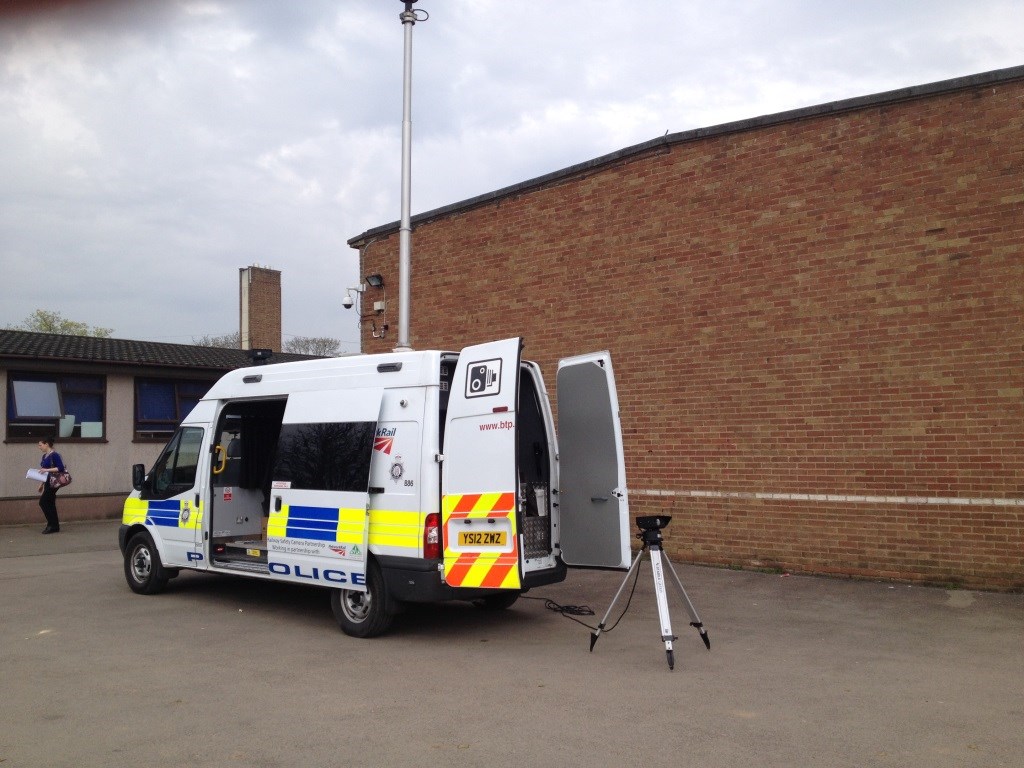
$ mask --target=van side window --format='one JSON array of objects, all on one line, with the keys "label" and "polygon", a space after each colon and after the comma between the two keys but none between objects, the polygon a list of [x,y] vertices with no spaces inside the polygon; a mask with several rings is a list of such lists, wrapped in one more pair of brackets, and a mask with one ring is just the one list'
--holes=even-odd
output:
[{"label": "van side window", "polygon": [[150,473],[148,493],[144,492],[143,498],[164,499],[189,491],[194,487],[204,432],[201,427],[182,427],[169,442]]},{"label": "van side window", "polygon": [[340,423],[282,424],[273,480],[289,482],[292,489],[366,492],[368,487],[371,457],[376,424],[372,422],[344,422]]}]

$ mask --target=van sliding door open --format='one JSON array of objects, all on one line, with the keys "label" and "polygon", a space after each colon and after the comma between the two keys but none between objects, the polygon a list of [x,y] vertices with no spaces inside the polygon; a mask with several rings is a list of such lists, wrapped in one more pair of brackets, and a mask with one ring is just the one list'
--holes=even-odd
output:
[{"label": "van sliding door open", "polygon": [[268,523],[268,568],[271,573],[284,579],[306,583],[312,582],[349,589],[365,590],[368,543],[369,475],[374,435],[379,417],[383,390],[378,388],[337,391],[310,391],[289,394],[278,444],[272,485],[270,517]]}]

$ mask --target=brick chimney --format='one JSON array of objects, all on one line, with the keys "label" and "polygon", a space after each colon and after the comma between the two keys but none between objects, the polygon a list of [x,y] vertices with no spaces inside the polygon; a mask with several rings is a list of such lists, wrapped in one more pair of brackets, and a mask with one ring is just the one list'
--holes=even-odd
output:
[{"label": "brick chimney", "polygon": [[282,343],[281,286],[281,271],[255,266],[240,268],[240,336],[242,349],[270,349],[276,352],[281,351]]}]

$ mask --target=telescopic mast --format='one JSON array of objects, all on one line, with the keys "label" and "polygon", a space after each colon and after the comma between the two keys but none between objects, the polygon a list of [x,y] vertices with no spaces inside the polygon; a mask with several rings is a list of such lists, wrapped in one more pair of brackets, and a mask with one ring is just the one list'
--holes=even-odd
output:
[{"label": "telescopic mast", "polygon": [[399,17],[404,29],[403,113],[402,128],[401,195],[401,213],[399,234],[399,326],[397,343],[394,352],[410,351],[411,235],[411,147],[412,127],[411,123],[412,31],[417,20],[426,20],[428,16],[425,11],[416,12],[412,5],[418,0],[400,0],[405,7]]}]

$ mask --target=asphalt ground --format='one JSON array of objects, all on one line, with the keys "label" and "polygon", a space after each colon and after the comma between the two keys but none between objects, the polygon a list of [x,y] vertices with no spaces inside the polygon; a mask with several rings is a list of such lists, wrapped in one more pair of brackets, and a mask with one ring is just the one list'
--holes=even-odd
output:
[{"label": "asphalt ground", "polygon": [[[485,612],[464,604],[420,606],[400,616],[389,635],[370,640],[349,639],[335,626],[325,590],[185,572],[160,596],[135,596],[124,582],[115,521],[64,524],[60,535],[40,536],[41,525],[0,527],[0,767],[98,766],[450,766],[900,766],[1024,766],[1024,596],[681,566],[675,568],[710,634],[711,652],[705,650],[673,585],[667,593],[675,641],[675,671],[668,671],[649,563],[642,562],[635,596],[620,623],[589,652],[589,629],[547,608],[543,600],[521,600],[507,612]],[[563,605],[589,605],[597,614],[579,619],[596,626],[623,580],[622,572],[573,571],[565,583],[533,592]]]}]

